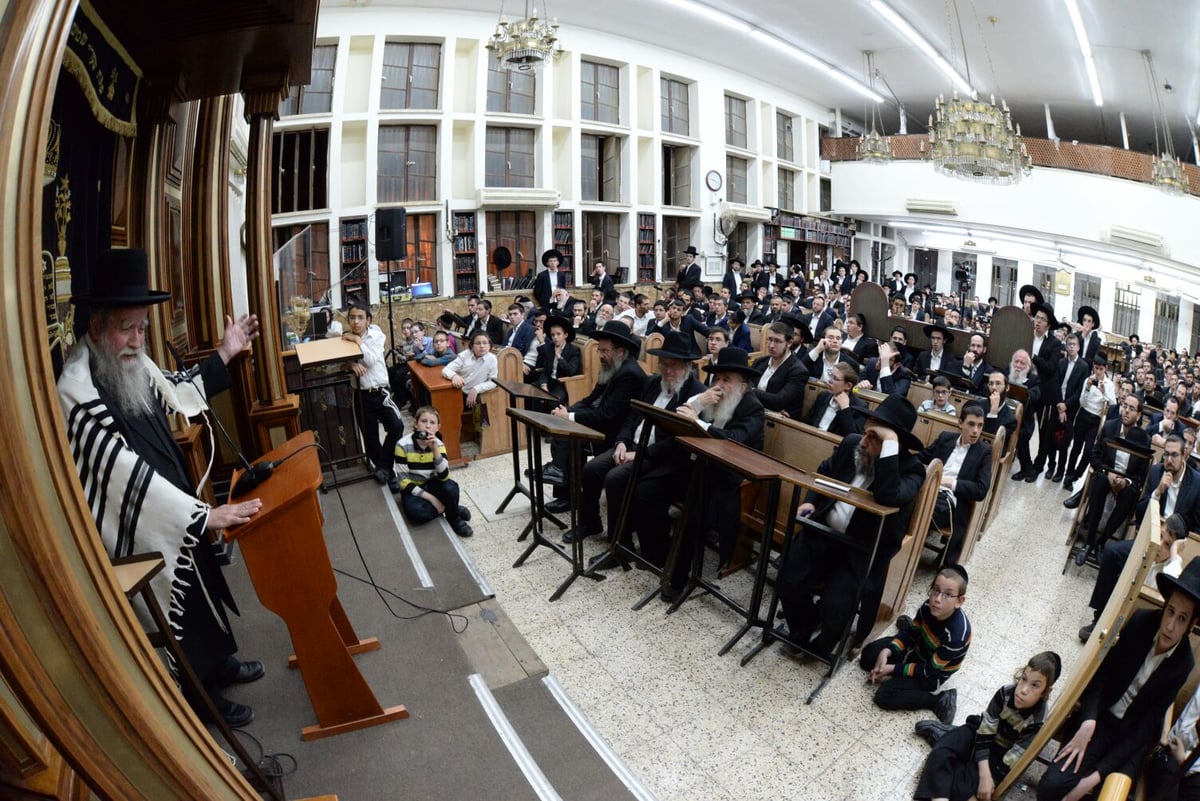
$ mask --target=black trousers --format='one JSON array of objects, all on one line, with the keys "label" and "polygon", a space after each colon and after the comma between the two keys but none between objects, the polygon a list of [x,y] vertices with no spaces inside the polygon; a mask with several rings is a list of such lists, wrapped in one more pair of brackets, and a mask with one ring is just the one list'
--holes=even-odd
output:
[{"label": "black trousers", "polygon": [[[881,708],[889,710],[918,710],[935,708],[938,695],[933,691],[938,688],[939,684],[936,678],[917,678],[901,676],[894,676],[880,682],[874,694],[874,703]],[[859,663],[862,669],[868,671],[872,670],[880,652],[884,651],[893,638],[885,637],[874,641],[865,646],[860,654]],[[888,664],[898,664],[895,654],[888,654]]]},{"label": "black trousers", "polygon": [[948,798],[952,801],[968,801],[979,788],[979,771],[973,755],[977,730],[969,726],[964,725],[953,728],[940,738],[927,758],[914,794],[914,799],[926,800],[936,798]]},{"label": "black trousers", "polygon": [[1099,427],[1100,418],[1080,407],[1076,414],[1072,429],[1072,443],[1066,467],[1066,476],[1077,478],[1083,473],[1087,466],[1087,451],[1093,440]]},{"label": "black trousers", "polygon": [[1055,432],[1057,425],[1057,408],[1052,405],[1040,409],[1037,414],[1038,430],[1038,452],[1034,463],[1036,472],[1040,473],[1048,465],[1053,466],[1057,464],[1055,440]]},{"label": "black trousers", "polygon": [[[460,517],[459,512],[460,491],[458,485],[451,479],[442,480],[432,479],[421,487],[423,491],[439,500],[445,508],[446,521],[452,524],[457,523]],[[412,493],[406,493],[401,496],[401,507],[407,519],[415,525],[423,524],[434,519],[440,514],[434,505],[424,498],[418,497]]]},{"label": "black trousers", "polygon": [[[361,412],[361,431],[367,456],[375,470],[384,469],[390,473],[394,470],[395,446],[403,434],[404,428],[399,409],[392,397],[390,390],[382,388],[367,390],[358,390],[356,394]],[[379,433],[380,424],[384,428],[386,435],[381,444]]]},{"label": "black trousers", "polygon": [[1189,773],[1176,783],[1178,765],[1166,752],[1156,751],[1147,762],[1142,774],[1142,780],[1146,788],[1146,798],[1161,801],[1200,801],[1200,774]]},{"label": "black trousers", "polygon": [[1132,551],[1134,542],[1130,540],[1118,540],[1105,545],[1101,554],[1098,574],[1089,603],[1097,618],[1111,596],[1115,588],[1121,572]]},{"label": "black trousers", "polygon": [[[1040,423],[1043,409],[1029,410],[1023,416],[1017,446],[1017,459],[1022,471],[1030,471],[1034,469],[1034,463],[1031,453],[1031,444],[1033,440],[1035,425]],[[1039,444],[1039,459],[1043,452]]]},{"label": "black trousers", "polygon": [[1113,509],[1102,531],[1098,531],[1099,525],[1107,499],[1111,494],[1111,486],[1105,475],[1093,473],[1088,485],[1088,506],[1084,521],[1086,534],[1086,547],[1090,548],[1101,547],[1126,523],[1137,502],[1140,490],[1135,484],[1122,488],[1116,495]]},{"label": "black trousers", "polygon": [[961,556],[969,519],[974,510],[974,502],[957,500],[952,509],[949,500],[944,492],[939,491],[936,497],[932,521],[941,532],[949,532],[945,564],[957,564]]},{"label": "black trousers", "polygon": [[[557,499],[570,498],[570,484],[580,478],[572,475],[571,462],[571,440],[564,437],[550,437],[551,463],[562,471],[567,480],[563,485],[557,485],[553,487],[552,496]],[[608,450],[610,446],[606,443],[590,443],[584,442],[580,446],[586,467],[587,460],[590,455]]]},{"label": "black trousers", "polygon": [[1059,470],[1065,473],[1068,461],[1068,454],[1072,446],[1073,416],[1069,407],[1067,413],[1067,421],[1059,422],[1057,410],[1053,410],[1051,434],[1052,440],[1050,455],[1050,462],[1056,462]]},{"label": "black trousers", "polygon": [[[1111,749],[1126,737],[1127,733],[1122,731],[1121,722],[1106,711],[1100,714],[1092,739],[1085,750],[1082,762],[1077,772],[1063,771],[1063,762],[1053,762],[1046,769],[1037,787],[1037,801],[1060,801],[1084,778],[1096,770],[1097,763]],[[1082,721],[1074,718],[1069,720],[1063,731],[1063,743],[1068,742],[1078,729]],[[1142,761],[1139,755],[1133,765],[1123,767],[1121,771],[1132,770],[1136,776],[1136,766]]]}]

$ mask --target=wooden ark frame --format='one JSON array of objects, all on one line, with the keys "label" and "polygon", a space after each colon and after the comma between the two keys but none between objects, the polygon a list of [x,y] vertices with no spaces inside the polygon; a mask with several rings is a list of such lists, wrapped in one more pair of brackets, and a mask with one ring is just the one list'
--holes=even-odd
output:
[{"label": "wooden ark frame", "polygon": [[7,313],[0,317],[0,407],[7,413],[0,431],[0,459],[5,467],[0,499],[0,674],[31,722],[98,797],[105,799],[207,799],[256,801],[259,797],[224,757],[189,710],[145,638],[111,571],[75,472],[56,395],[52,367],[40,326],[26,324],[40,316],[41,174],[54,89],[77,3],[46,0],[0,0],[0,129],[10,133],[0,146],[0,301]]}]

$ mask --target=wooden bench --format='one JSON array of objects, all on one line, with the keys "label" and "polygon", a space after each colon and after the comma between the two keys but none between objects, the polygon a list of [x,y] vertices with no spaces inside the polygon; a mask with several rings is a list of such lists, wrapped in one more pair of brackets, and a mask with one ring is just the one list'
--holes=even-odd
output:
[{"label": "wooden bench", "polygon": [[875,623],[891,621],[901,610],[913,579],[930,525],[942,472],[942,462],[935,458],[926,468],[926,476],[914,502],[910,519],[899,549],[890,562]]},{"label": "wooden bench", "polygon": [[[663,334],[659,332],[655,332],[643,338],[641,345],[641,353],[639,357],[639,361],[647,375],[652,375],[658,373],[658,357],[647,352],[652,349],[661,349],[665,338]],[[702,351],[706,352],[706,346]]]},{"label": "wooden bench", "polygon": [[823,391],[828,390],[828,384],[822,381],[810,377],[807,383],[802,404],[802,419],[807,419],[818,395]]},{"label": "wooden bench", "polygon": [[[506,416],[508,396],[502,389],[496,388],[478,396],[478,401],[482,404],[488,425],[481,427],[479,434],[479,459],[501,454],[511,453],[513,446],[511,435],[511,427]],[[523,354],[513,347],[503,347],[496,354],[498,365],[498,378],[519,383],[525,380]]]},{"label": "wooden bench", "polygon": [[[1005,427],[1001,426],[995,434],[983,434],[981,438],[992,446],[991,475],[987,491],[984,498],[974,503],[972,513],[968,520],[958,564],[966,565],[969,560],[977,543],[981,538],[989,501],[998,489],[1000,478],[1004,473],[1001,469],[1003,458],[1001,450],[996,447],[996,441],[1005,441],[1006,435]],[[946,418],[933,423],[934,432],[929,441],[930,443],[946,430],[959,431],[956,419],[938,414],[938,418]],[[945,562],[947,551],[945,547],[928,546],[938,554],[937,565],[939,569]],[[945,420],[954,421],[948,424]]]},{"label": "wooden bench", "polygon": [[912,381],[907,396],[909,401],[914,407],[919,409],[920,405],[926,400],[931,400],[933,396],[933,389],[932,384],[924,382]]}]

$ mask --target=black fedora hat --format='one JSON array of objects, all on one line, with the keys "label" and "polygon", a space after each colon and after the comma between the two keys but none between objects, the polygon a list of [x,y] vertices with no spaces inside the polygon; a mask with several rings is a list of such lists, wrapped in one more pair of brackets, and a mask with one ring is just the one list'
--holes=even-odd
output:
[{"label": "black fedora hat", "polygon": [[915,282],[919,280],[919,276],[915,273],[909,273],[905,274],[904,278],[906,282],[909,277],[913,278]]},{"label": "black fedora hat", "polygon": [[1074,329],[1071,323],[1067,321],[1059,321],[1059,322],[1052,324],[1052,329],[1057,329],[1065,331],[1067,335],[1073,333]]},{"label": "black fedora hat", "polygon": [[1051,326],[1055,325],[1056,319],[1055,311],[1052,306],[1043,302],[1039,302],[1035,301],[1031,306],[1030,311],[1031,316],[1036,316],[1037,313],[1041,312],[1045,313]]},{"label": "black fedora hat", "polygon": [[685,254],[696,256],[700,255],[694,245],[690,245],[682,252]]},{"label": "black fedora hat", "polygon": [[1097,310],[1090,306],[1084,305],[1079,307],[1077,314],[1077,322],[1082,326],[1084,314],[1086,314],[1091,316],[1095,322],[1095,328],[1098,329],[1101,327],[1101,319]]},{"label": "black fedora hat", "polygon": [[1104,350],[1097,350],[1093,356],[1091,361],[1093,366],[1100,365],[1108,365],[1108,357]]},{"label": "black fedora hat", "polygon": [[573,342],[575,338],[576,334],[572,321],[560,314],[555,313],[549,315],[543,325],[543,330],[548,333],[553,326],[557,326],[563,329],[566,334],[567,342]]},{"label": "black fedora hat", "polygon": [[131,307],[152,305],[166,301],[172,296],[167,292],[149,289],[149,274],[148,257],[145,250],[134,248],[122,248],[104,251],[100,255],[91,276],[90,292],[71,297],[71,302],[77,305],[86,305],[94,307]]},{"label": "black fedora hat", "polygon": [[889,395],[874,409],[867,410],[861,413],[867,418],[871,419],[893,430],[898,436],[901,446],[908,450],[917,451],[923,448],[924,444],[912,431],[917,421],[917,411],[906,398],[898,395]]},{"label": "black fedora hat", "polygon": [[541,256],[541,262],[543,266],[548,266],[548,261],[552,258],[556,258],[561,267],[564,261],[564,258],[561,252],[556,249],[548,249]]},{"label": "black fedora hat", "polygon": [[1177,578],[1165,573],[1159,573],[1156,577],[1156,583],[1165,603],[1175,591],[1181,592],[1190,597],[1200,609],[1200,560],[1192,559]]},{"label": "black fedora hat", "polygon": [[1017,297],[1019,302],[1023,305],[1026,296],[1031,295],[1035,298],[1035,302],[1041,304],[1045,304],[1045,299],[1041,291],[1034,285],[1028,284],[1020,287]]},{"label": "black fedora hat", "polygon": [[660,348],[647,349],[646,353],[660,358],[672,359],[689,362],[693,360],[694,356],[689,340],[693,338],[679,331],[669,330],[664,336],[663,344]]},{"label": "black fedora hat", "polygon": [[492,262],[499,271],[507,268],[512,265],[512,256],[510,250],[505,246],[498,246],[493,250],[492,257]]},{"label": "black fedora hat", "polygon": [[739,302],[745,300],[750,300],[757,303],[758,299],[756,294],[752,292],[743,292],[736,296],[735,300]]},{"label": "black fedora hat", "polygon": [[640,351],[640,339],[634,335],[628,325],[619,320],[613,320],[605,323],[604,327],[591,332],[590,337],[597,340],[609,340],[625,347],[636,356]]},{"label": "black fedora hat", "polygon": [[760,377],[760,373],[752,368],[749,363],[749,355],[744,349],[730,346],[720,350],[717,354],[716,360],[704,368],[709,373],[734,372],[740,373],[748,379],[755,381]]},{"label": "black fedora hat", "polygon": [[953,334],[945,326],[937,324],[932,324],[923,326],[923,331],[928,337],[934,332],[941,332],[944,338],[944,344],[948,345],[952,343],[954,339]]},{"label": "black fedora hat", "polygon": [[780,316],[780,321],[790,326],[801,333],[802,343],[809,344],[816,342],[816,337],[812,332],[807,320],[793,313],[787,313]]}]

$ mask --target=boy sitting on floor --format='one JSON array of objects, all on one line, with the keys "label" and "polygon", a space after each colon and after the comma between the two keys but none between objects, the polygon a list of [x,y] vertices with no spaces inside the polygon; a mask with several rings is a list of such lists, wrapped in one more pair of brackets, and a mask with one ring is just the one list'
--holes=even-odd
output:
[{"label": "boy sitting on floor", "polygon": [[468,522],[471,517],[470,510],[459,505],[459,487],[449,476],[449,466],[445,446],[437,436],[440,425],[440,415],[434,407],[424,406],[417,410],[412,431],[399,440],[395,449],[395,459],[400,479],[401,507],[407,519],[414,524],[423,524],[444,514],[451,529],[460,537],[470,537],[474,533]]},{"label": "boy sitting on floor", "polygon": [[947,565],[936,574],[926,602],[922,604],[914,620],[906,627],[902,626],[895,637],[879,639],[865,646],[860,657],[860,667],[870,672],[869,681],[879,686],[874,695],[875,704],[884,709],[931,709],[943,724],[952,724],[955,715],[957,691],[953,688],[939,693],[933,692],[960,667],[969,648],[972,636],[970,623],[961,608],[965,601],[968,579],[965,569],[957,565]]}]

